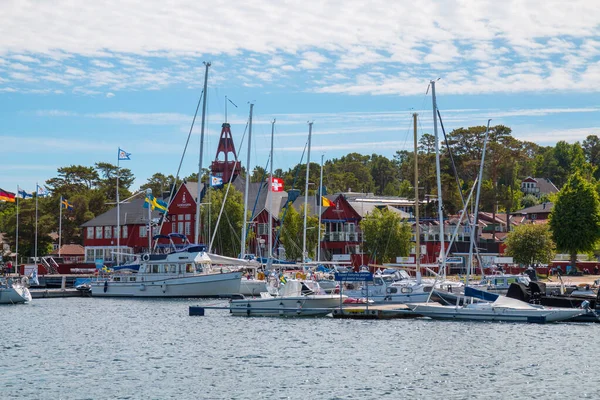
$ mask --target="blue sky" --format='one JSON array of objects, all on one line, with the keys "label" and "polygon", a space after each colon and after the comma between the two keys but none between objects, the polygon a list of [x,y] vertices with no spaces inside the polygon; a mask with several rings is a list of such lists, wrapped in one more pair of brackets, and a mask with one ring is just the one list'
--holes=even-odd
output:
[{"label": "blue sky", "polygon": [[[224,117],[226,96],[239,106],[228,106],[228,117],[236,144],[241,139],[248,116],[249,102],[255,103],[251,165],[266,165],[270,143],[270,121],[276,117],[274,168],[287,169],[299,162],[308,134],[307,121],[314,121],[311,160],[330,159],[352,152],[392,156],[398,149],[412,149],[411,112],[420,113],[420,133],[432,131],[431,95],[426,95],[429,80],[440,78],[436,86],[439,106],[447,130],[486,123],[509,125],[516,138],[550,146],[560,140],[580,141],[590,134],[600,135],[600,3],[592,1],[419,1],[415,2],[363,1],[308,1],[284,3],[270,1],[229,2],[225,1],[161,1],[105,0],[81,7],[69,1],[8,0],[0,5],[3,21],[0,27],[0,143],[3,161],[0,166],[0,188],[15,191],[17,184],[28,191],[55,175],[60,166],[115,162],[119,146],[132,154],[131,160],[121,163],[136,175],[135,189],[154,173],[176,174],[204,77],[203,61],[210,61],[204,167],[215,157],[217,140]],[[200,126],[198,119],[181,174],[186,176],[197,170]],[[237,152],[245,165],[247,150],[245,143]]]}]

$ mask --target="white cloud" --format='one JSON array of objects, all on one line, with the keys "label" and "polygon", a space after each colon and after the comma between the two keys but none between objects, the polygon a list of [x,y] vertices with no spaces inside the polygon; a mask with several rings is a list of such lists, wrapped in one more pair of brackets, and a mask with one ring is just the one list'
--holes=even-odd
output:
[{"label": "white cloud", "polygon": [[114,66],[114,64],[110,62],[101,60],[91,60],[90,63],[95,66],[102,68],[113,68]]},{"label": "white cloud", "polygon": [[108,92],[106,95],[107,98],[111,98],[115,96],[115,94],[111,92]]},{"label": "white cloud", "polygon": [[25,55],[18,54],[16,55],[11,56],[12,59],[27,63],[40,63],[40,60],[36,58]]}]

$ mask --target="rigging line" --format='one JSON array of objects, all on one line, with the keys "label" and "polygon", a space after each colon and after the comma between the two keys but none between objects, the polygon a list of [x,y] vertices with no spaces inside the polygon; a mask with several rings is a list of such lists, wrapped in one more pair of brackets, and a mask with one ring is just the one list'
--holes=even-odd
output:
[{"label": "rigging line", "polygon": [[[168,207],[173,200],[175,190],[183,162],[187,149],[191,136],[197,116],[200,105],[204,94],[204,90],[202,90],[197,105],[192,121],[182,156],[181,157],[177,172],[175,178],[175,182],[173,183],[169,197],[169,202]],[[162,215],[161,218],[159,233],[162,231],[162,228],[166,219],[164,215]],[[158,243],[158,238],[153,246],[153,250],[155,250]]]},{"label": "rigging line", "polygon": [[[252,221],[255,217],[255,213],[258,202],[262,189],[266,186],[268,187],[270,185],[264,185],[264,181],[266,173],[266,169],[270,160],[268,159],[263,173],[260,180],[261,184],[254,203],[251,215],[250,221]],[[250,229],[246,229],[246,235],[245,240],[247,241]],[[247,226],[250,225],[250,222],[247,225]]]},{"label": "rigging line", "polygon": [[[307,141],[304,148],[301,158],[300,162],[301,163],[297,164],[294,178],[292,182],[292,189],[293,189],[297,179],[300,168],[299,168],[302,163],[308,144],[308,141]],[[289,206],[291,206],[290,202],[286,202],[284,206],[284,212],[281,219],[280,224],[281,228],[283,226],[288,209]],[[281,229],[279,229],[277,234],[272,248],[276,248],[276,244],[278,243],[280,235]]]},{"label": "rigging line", "polygon": [[[215,225],[215,232],[217,231],[227,198],[230,189],[232,185],[231,185],[238,160],[238,156],[239,155],[235,154],[233,171],[231,172],[230,179],[227,186],[226,192],[223,199],[217,221]],[[248,119],[245,127],[244,132],[240,141],[238,149],[240,149],[243,144],[244,139],[249,125],[249,121]],[[214,236],[210,239],[209,249],[212,247],[213,242],[216,235],[212,235]]]},{"label": "rigging line", "polygon": [[[443,133],[445,142],[450,158],[453,171],[460,196],[463,207],[465,207],[465,201],[463,192],[460,183],[457,170],[452,151],[449,145],[447,137],[440,112],[437,108],[437,113],[440,121],[440,125]],[[481,264],[481,260],[478,247],[479,246],[475,246],[475,249],[478,260]],[[467,212],[467,219],[471,225],[471,218]]]}]

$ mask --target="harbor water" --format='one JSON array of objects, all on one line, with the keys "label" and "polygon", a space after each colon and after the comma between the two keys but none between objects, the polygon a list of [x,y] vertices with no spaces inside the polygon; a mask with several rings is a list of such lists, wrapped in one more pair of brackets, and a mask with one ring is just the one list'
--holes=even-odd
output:
[{"label": "harbor water", "polygon": [[598,366],[598,324],[564,323],[542,325],[528,324],[438,321],[423,319],[406,319],[365,321],[324,318],[296,319],[234,317],[221,310],[207,310],[204,317],[188,317],[189,305],[226,305],[226,301],[183,299],[171,300],[98,299],[92,298],[35,299],[31,304],[0,307],[0,399],[403,399],[529,399],[600,398]]}]

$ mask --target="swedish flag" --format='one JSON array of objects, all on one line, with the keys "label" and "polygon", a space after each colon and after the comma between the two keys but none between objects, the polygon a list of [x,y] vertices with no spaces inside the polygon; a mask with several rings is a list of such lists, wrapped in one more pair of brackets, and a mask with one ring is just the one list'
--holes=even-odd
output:
[{"label": "swedish flag", "polygon": [[67,201],[69,200],[65,199],[61,199],[61,207],[68,210],[73,210],[74,208],[72,204]]},{"label": "swedish flag", "polygon": [[168,212],[168,204],[162,200],[155,198],[153,200],[153,206],[152,208],[163,214],[167,214]]},{"label": "swedish flag", "polygon": [[281,275],[280,279],[279,279],[281,283],[281,284],[285,285],[287,282],[287,280],[284,275]]}]

